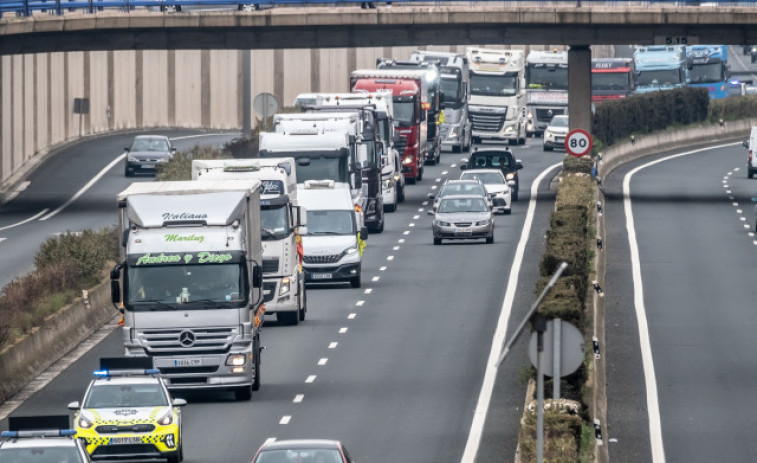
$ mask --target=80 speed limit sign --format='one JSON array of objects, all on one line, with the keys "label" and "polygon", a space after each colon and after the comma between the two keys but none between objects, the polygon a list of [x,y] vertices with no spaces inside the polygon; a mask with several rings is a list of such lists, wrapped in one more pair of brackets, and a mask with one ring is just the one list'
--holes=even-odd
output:
[{"label": "80 speed limit sign", "polygon": [[581,157],[589,153],[592,148],[592,139],[590,135],[586,130],[580,129],[572,129],[566,137],[564,143],[567,153],[576,157]]}]

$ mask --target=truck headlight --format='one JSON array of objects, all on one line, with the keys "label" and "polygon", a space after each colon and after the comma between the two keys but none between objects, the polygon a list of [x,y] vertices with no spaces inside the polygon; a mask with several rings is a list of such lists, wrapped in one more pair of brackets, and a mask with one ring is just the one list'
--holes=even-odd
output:
[{"label": "truck headlight", "polygon": [[513,127],[514,126],[510,125],[506,127],[505,128],[504,132],[511,132],[513,131]]},{"label": "truck headlight", "polygon": [[231,354],[227,357],[226,364],[228,366],[243,366],[246,362],[246,355],[244,354]]},{"label": "truck headlight", "polygon": [[457,138],[457,132],[458,128],[457,127],[453,127],[449,132],[448,134],[448,138]]},{"label": "truck headlight", "polygon": [[173,415],[172,411],[169,410],[165,415],[158,420],[158,424],[162,426],[167,426],[173,423]]},{"label": "truck headlight", "polygon": [[383,188],[388,190],[389,189],[393,188],[395,185],[395,181],[393,178],[389,178],[391,179],[383,180]]},{"label": "truck headlight", "polygon": [[529,110],[527,113],[527,118],[532,119],[533,117],[533,113]]},{"label": "truck headlight", "polygon": [[350,256],[355,254],[358,251],[357,244],[346,249],[343,253],[346,256]]},{"label": "truck headlight", "polygon": [[93,425],[91,421],[81,414],[77,420],[77,426],[83,429],[90,429]]},{"label": "truck headlight", "polygon": [[404,158],[403,159],[402,164],[405,165],[411,165],[413,164],[413,160],[412,156],[408,156]]},{"label": "truck headlight", "polygon": [[279,296],[282,296],[290,292],[290,281],[289,277],[285,277],[281,279],[280,289],[279,292]]}]

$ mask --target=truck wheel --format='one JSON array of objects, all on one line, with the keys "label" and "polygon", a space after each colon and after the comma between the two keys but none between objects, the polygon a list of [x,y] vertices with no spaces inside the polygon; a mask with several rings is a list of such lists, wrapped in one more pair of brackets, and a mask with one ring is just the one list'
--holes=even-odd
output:
[{"label": "truck wheel", "polygon": [[462,150],[462,146],[452,146],[452,152],[455,153],[460,153]]},{"label": "truck wheel", "polygon": [[486,238],[486,243],[489,244],[493,244],[494,242],[494,237],[493,235],[491,236]]},{"label": "truck wheel", "polygon": [[283,324],[290,325],[297,325],[299,321],[299,310],[292,312],[276,312],[277,321]]},{"label": "truck wheel", "polygon": [[250,387],[251,391],[258,391],[260,387],[261,380],[260,357],[262,350],[260,344],[259,335],[258,333],[253,344],[254,353],[253,358],[254,358],[255,374],[251,388]]},{"label": "truck wheel", "polygon": [[749,179],[752,179],[754,176],[754,172],[752,170],[748,169],[747,171],[747,175]]},{"label": "truck wheel", "polygon": [[[409,177],[411,178],[406,178],[406,183],[411,185],[416,183],[416,177]],[[404,198],[404,193],[403,195],[403,200]]]},{"label": "truck wheel", "polygon": [[350,284],[352,288],[360,288],[361,286],[361,279],[360,275],[357,276],[350,279]]},{"label": "truck wheel", "polygon": [[419,181],[421,181],[423,176],[424,170],[422,167],[418,170],[418,174],[417,179]]},{"label": "truck wheel", "polygon": [[235,399],[238,401],[247,401],[251,400],[252,396],[252,390],[251,386],[247,386],[239,388],[234,390]]},{"label": "truck wheel", "polygon": [[512,194],[511,198],[513,202],[518,200],[518,189],[516,186],[516,188],[512,190]]},{"label": "truck wheel", "polygon": [[305,286],[303,285],[301,292],[302,296],[302,304],[299,308],[298,312],[299,316],[299,321],[304,321],[306,317],[307,303],[307,294],[305,290]]},{"label": "truck wheel", "polygon": [[125,166],[125,177],[129,177],[133,176],[133,171],[128,168],[128,166]]}]

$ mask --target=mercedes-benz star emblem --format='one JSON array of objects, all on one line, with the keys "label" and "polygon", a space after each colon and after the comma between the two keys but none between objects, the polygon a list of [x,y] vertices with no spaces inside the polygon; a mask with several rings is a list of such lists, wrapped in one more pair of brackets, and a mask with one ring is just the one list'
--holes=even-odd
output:
[{"label": "mercedes-benz star emblem", "polygon": [[549,117],[552,117],[553,115],[553,110],[549,109],[547,113]]},{"label": "mercedes-benz star emblem", "polygon": [[180,344],[184,347],[192,347],[195,342],[195,335],[192,331],[188,330],[183,330],[179,336],[179,340]]}]

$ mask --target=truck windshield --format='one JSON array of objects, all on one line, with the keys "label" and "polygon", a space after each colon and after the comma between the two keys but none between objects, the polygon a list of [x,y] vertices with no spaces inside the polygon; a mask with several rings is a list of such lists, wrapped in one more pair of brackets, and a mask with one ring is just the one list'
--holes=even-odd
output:
[{"label": "truck windshield", "polygon": [[[409,127],[413,125],[415,120],[414,114],[415,110],[415,103],[413,100],[407,101],[400,101],[394,100],[393,104],[394,116],[393,121],[403,127]],[[299,177],[299,170],[298,175]]]},{"label": "truck windshield", "polygon": [[335,182],[350,183],[350,178],[347,157],[310,157],[310,164],[306,166],[297,165],[297,182],[302,183],[308,180],[334,180]]},{"label": "truck windshield", "polygon": [[473,95],[502,97],[515,95],[517,91],[517,76],[515,76],[471,74],[471,94]]},{"label": "truck windshield", "polygon": [[637,82],[640,85],[655,86],[682,84],[680,69],[676,68],[677,69],[642,71],[638,73]]},{"label": "truck windshield", "polygon": [[356,233],[355,213],[351,210],[307,210],[307,219],[308,235],[351,235]]},{"label": "truck windshield", "polygon": [[687,82],[692,83],[706,83],[723,82],[725,78],[723,71],[723,67],[722,63],[712,63],[710,64],[696,64],[689,70]]},{"label": "truck windshield", "polygon": [[278,206],[271,206],[261,207],[260,213],[262,237],[263,240],[279,240],[287,237],[289,233],[288,214],[288,209],[286,204]]},{"label": "truck windshield", "polygon": [[129,384],[96,384],[92,386],[84,402],[83,407],[85,409],[122,408],[151,407],[164,407],[169,405],[166,395],[160,385],[157,383]]},{"label": "truck windshield", "polygon": [[568,75],[566,67],[559,67],[555,66],[547,67],[543,65],[539,66],[535,66],[531,65],[526,68],[526,80],[528,89],[561,90],[568,90]]},{"label": "truck windshield", "polygon": [[591,77],[592,83],[592,90],[629,90],[630,88],[629,73],[625,72],[601,72],[599,73],[592,73]]},{"label": "truck windshield", "polygon": [[460,91],[461,83],[460,77],[453,74],[442,74],[440,88],[444,95],[445,101],[444,100],[445,107],[456,109],[462,106]]},{"label": "truck windshield", "polygon": [[247,303],[248,285],[246,281],[247,269],[238,261],[233,263],[217,264],[191,264],[149,265],[143,266],[129,265],[125,282],[126,305],[129,310],[139,311],[172,310],[178,308],[185,309],[209,309],[238,307]]}]

